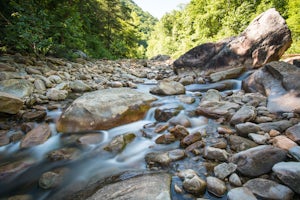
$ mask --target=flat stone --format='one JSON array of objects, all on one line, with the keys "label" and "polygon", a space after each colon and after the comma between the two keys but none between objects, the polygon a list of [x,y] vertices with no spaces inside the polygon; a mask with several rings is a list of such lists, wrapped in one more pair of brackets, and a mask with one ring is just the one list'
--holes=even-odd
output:
[{"label": "flat stone", "polygon": [[150,92],[154,94],[163,95],[174,95],[185,94],[185,88],[181,83],[173,81],[169,81],[163,80],[165,81],[159,81],[157,86],[153,88],[150,89]]},{"label": "flat stone", "polygon": [[15,114],[18,113],[23,106],[24,102],[18,97],[14,95],[8,93],[2,92],[0,92],[0,112],[11,114]]},{"label": "flat stone", "polygon": [[139,120],[144,117],[150,107],[150,103],[157,99],[151,95],[143,93],[127,88],[113,88],[86,93],[82,96],[76,99],[62,114],[56,124],[58,132],[76,132],[90,130],[106,130],[118,126]]},{"label": "flat stone", "polygon": [[0,166],[0,180],[4,182],[9,180],[15,177],[23,172],[35,163],[35,161],[33,160],[28,159],[26,160],[22,160],[8,163]]},{"label": "flat stone", "polygon": [[210,78],[212,82],[216,82],[227,79],[232,79],[237,78],[245,71],[245,67],[237,67],[235,68],[234,68],[218,72],[217,72],[210,74]]},{"label": "flat stone", "polygon": [[261,146],[254,147],[249,149],[235,154],[231,157],[230,162],[234,162],[237,166],[237,170],[241,173],[247,176],[255,177],[270,172],[273,166],[273,165],[286,159],[287,152],[286,151],[276,147],[274,147],[270,145],[259,145]]},{"label": "flat stone", "polygon": [[244,187],[246,187],[250,190],[256,195],[261,198],[268,199],[285,200],[289,200],[293,199],[294,192],[290,189],[289,188],[274,181],[273,181],[266,179],[260,178],[256,178],[250,180],[244,184]]},{"label": "flat stone", "polygon": [[112,200],[134,200],[138,199],[149,200],[171,200],[170,191],[171,179],[171,175],[164,173],[159,174],[152,174],[135,177],[115,183],[107,185],[100,189],[91,196],[86,200],[97,200],[101,199]]},{"label": "flat stone", "polygon": [[40,121],[44,119],[46,117],[47,113],[47,112],[43,110],[40,110],[36,111],[32,111],[26,112],[22,115],[22,119],[25,121]]},{"label": "flat stone", "polygon": [[29,148],[38,145],[42,144],[51,136],[51,132],[50,128],[48,124],[44,124],[35,128],[26,134],[24,138],[22,140],[20,144],[20,148]]},{"label": "flat stone", "polygon": [[300,194],[300,162],[281,162],[276,164],[275,164],[272,169],[273,171],[276,175],[283,183],[289,187],[295,192],[299,194]]},{"label": "flat stone", "polygon": [[257,199],[251,191],[245,187],[240,187],[232,189],[228,192],[227,196],[228,198],[228,200],[257,200]]},{"label": "flat stone", "polygon": [[284,132],[285,130],[293,125],[291,121],[287,120],[280,120],[282,121],[270,122],[262,123],[258,125],[260,129],[264,131],[264,132],[268,132],[273,129],[276,130],[281,131],[279,132]]}]

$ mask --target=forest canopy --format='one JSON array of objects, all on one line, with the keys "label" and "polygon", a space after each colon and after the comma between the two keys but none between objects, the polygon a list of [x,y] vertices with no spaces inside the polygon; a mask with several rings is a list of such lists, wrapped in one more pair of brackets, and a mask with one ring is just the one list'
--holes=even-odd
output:
[{"label": "forest canopy", "polygon": [[188,4],[163,16],[159,21],[136,5],[132,0],[69,0],[65,1],[47,0],[0,0],[0,52],[16,52],[40,55],[51,55],[72,58],[77,50],[84,52],[90,57],[114,59],[121,58],[148,58],[160,54],[166,54],[176,58],[188,50],[200,44],[215,41],[241,33],[256,16],[272,7],[276,8],[285,19],[292,32],[293,44],[287,53],[300,53],[300,1],[296,0],[193,0]]}]

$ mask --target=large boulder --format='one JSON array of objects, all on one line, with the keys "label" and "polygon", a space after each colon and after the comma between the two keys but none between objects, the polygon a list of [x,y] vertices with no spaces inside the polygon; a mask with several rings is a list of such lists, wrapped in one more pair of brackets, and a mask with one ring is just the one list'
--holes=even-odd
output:
[{"label": "large boulder", "polygon": [[156,99],[151,95],[142,93],[128,88],[116,88],[110,89],[100,90],[84,94],[84,95],[76,99],[61,115],[57,123],[57,130],[60,132],[76,132],[90,130],[105,130],[124,124],[136,121],[144,117],[145,113],[150,107],[150,103]]},{"label": "large boulder", "polygon": [[19,98],[14,95],[12,95],[8,93],[0,92],[0,112],[11,114],[15,114],[19,112],[23,105],[23,101]]},{"label": "large boulder", "polygon": [[247,92],[258,92],[267,96],[268,98],[268,109],[272,112],[300,112],[300,96],[299,98],[300,90],[300,84],[299,80],[300,74],[300,68],[285,62],[272,62],[267,64],[263,67],[255,72],[246,79],[244,80],[242,85],[244,90]]},{"label": "large boulder", "polygon": [[290,46],[292,42],[291,33],[287,26],[285,21],[274,8],[266,11],[254,19],[250,24],[239,36],[230,38],[214,43],[206,43],[192,49],[177,59],[174,63],[174,72],[180,74],[199,74],[204,71],[209,72],[221,71],[227,69],[245,66],[248,68],[257,68],[269,62],[279,60],[282,55]]},{"label": "large boulder", "polygon": [[247,176],[255,177],[270,172],[274,164],[275,164],[282,161],[286,158],[287,153],[286,151],[276,147],[274,147],[270,145],[259,145],[261,146],[254,147],[249,149],[235,154],[231,157],[230,161],[237,165],[237,170],[241,173]]},{"label": "large boulder", "polygon": [[120,200],[124,199],[131,200],[139,199],[150,200],[154,199],[159,200],[171,200],[170,194],[171,176],[165,173],[159,174],[153,174],[145,175],[128,179],[123,181],[107,185],[100,189],[87,200],[110,199]]}]

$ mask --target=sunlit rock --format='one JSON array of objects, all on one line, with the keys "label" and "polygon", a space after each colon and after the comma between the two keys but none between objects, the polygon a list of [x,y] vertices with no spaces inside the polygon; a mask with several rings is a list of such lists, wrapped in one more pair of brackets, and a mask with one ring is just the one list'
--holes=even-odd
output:
[{"label": "sunlit rock", "polygon": [[61,115],[56,125],[59,132],[74,132],[90,130],[98,130],[109,129],[124,124],[139,120],[143,117],[150,107],[150,103],[156,99],[156,98],[150,95],[138,92],[132,89],[126,88],[116,88],[110,89],[96,91],[84,94],[84,95],[76,99]]},{"label": "sunlit rock", "polygon": [[274,8],[268,10],[255,18],[243,32],[239,36],[228,38],[219,42],[213,43],[206,43],[196,47],[187,52],[174,62],[174,71],[179,74],[187,74],[200,75],[201,73],[218,71],[230,68],[235,68],[244,66],[248,68],[256,68],[260,67],[264,64],[272,61],[279,60],[282,55],[290,46],[292,42],[291,33],[285,21]]},{"label": "sunlit rock", "polygon": [[0,92],[0,112],[11,114],[15,114],[19,112],[23,105],[23,100],[22,100],[16,96],[8,93],[2,92]]}]

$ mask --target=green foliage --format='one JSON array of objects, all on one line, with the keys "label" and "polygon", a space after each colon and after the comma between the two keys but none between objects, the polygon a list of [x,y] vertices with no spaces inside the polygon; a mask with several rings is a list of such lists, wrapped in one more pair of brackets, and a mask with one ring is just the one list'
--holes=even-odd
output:
[{"label": "green foliage", "polygon": [[87,1],[81,0],[60,1],[52,0],[2,0],[0,3],[0,29],[2,34],[0,36],[0,48],[26,53],[33,53],[39,56],[49,54],[66,57],[74,57],[73,50],[79,50],[83,51],[91,57],[100,58],[109,58],[144,57],[145,49],[147,46],[148,35],[156,21],[149,13],[145,13],[130,0],[91,0]]},{"label": "green foliage", "polygon": [[240,34],[257,15],[273,7],[286,19],[288,25],[292,32],[293,39],[293,43],[288,53],[300,53],[300,24],[300,2],[297,0],[191,0],[183,9],[166,14],[157,24],[149,40],[149,45],[147,51],[147,56],[150,57],[160,54],[168,54],[174,58],[178,57],[193,47],[203,43],[212,42],[229,37]]}]

